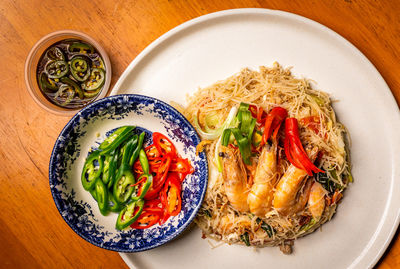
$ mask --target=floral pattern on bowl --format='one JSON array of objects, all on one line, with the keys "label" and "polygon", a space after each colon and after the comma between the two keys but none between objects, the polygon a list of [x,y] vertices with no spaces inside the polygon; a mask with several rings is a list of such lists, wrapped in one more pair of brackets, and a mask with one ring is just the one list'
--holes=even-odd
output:
[{"label": "floral pattern on bowl", "polygon": [[[66,125],[57,139],[52,152],[49,167],[49,179],[51,192],[56,205],[61,215],[67,223],[76,233],[89,242],[97,246],[107,249],[122,252],[135,252],[147,250],[161,245],[175,238],[190,224],[199,209],[207,188],[208,168],[205,153],[196,154],[196,147],[200,140],[192,125],[175,109],[164,102],[151,97],[131,94],[132,95],[116,95],[99,100],[89,105],[76,114]],[[82,188],[80,177],[85,159],[90,149],[95,149],[112,130],[123,125],[135,125],[149,134],[154,131],[160,132],[169,137],[176,147],[181,156],[190,160],[196,172],[187,176],[182,185],[182,209],[178,216],[172,217],[162,225],[156,225],[144,230],[131,229],[122,231],[115,230],[115,223],[118,215],[110,212],[108,216],[101,215],[96,202],[90,194]]]}]

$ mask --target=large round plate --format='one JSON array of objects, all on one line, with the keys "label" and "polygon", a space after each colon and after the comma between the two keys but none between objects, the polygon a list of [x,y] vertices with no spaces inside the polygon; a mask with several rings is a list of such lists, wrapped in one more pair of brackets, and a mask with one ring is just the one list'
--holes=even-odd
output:
[{"label": "large round plate", "polygon": [[399,110],[389,89],[378,72],[365,56],[346,40],[331,30],[309,19],[284,12],[261,9],[240,9],[220,12],[200,17],[183,24],[165,34],[150,45],[130,64],[117,83],[112,93],[145,93],[167,101],[172,100],[184,104],[186,94],[225,78],[237,72],[244,67],[256,68],[261,65],[271,66],[275,60],[285,67],[292,66],[294,74],[312,79],[318,83],[315,87],[330,93],[333,99],[338,100],[334,105],[339,118],[348,128],[352,138],[351,150],[355,182],[349,186],[334,218],[318,231],[296,241],[294,254],[285,257],[277,248],[265,248],[255,251],[251,248],[225,245],[212,249],[207,240],[201,239],[201,232],[197,229],[166,246],[140,254],[121,255],[130,267],[145,268],[251,268],[365,268],[373,266],[381,256],[388,245],[399,223],[400,191],[399,183],[400,121]]},{"label": "large round plate", "polygon": [[[50,188],[56,205],[61,215],[69,226],[79,235],[90,243],[106,249],[123,252],[136,252],[155,248],[173,239],[183,232],[189,225],[194,218],[202,202],[207,187],[208,169],[205,154],[196,154],[196,145],[201,141],[191,124],[175,109],[162,101],[146,96],[129,94],[113,96],[101,99],[90,104],[75,115],[64,128],[57,139],[50,159],[49,174]],[[97,203],[88,191],[84,190],[81,181],[81,172],[89,151],[97,149],[99,144],[115,129],[127,125],[136,125],[135,133],[146,132],[144,145],[151,144],[151,134],[156,131],[164,134],[173,142],[179,154],[184,158],[188,158],[196,172],[188,175],[182,183],[182,210],[178,215],[170,218],[162,225],[156,225],[144,230],[130,229],[122,231],[116,230],[115,225],[118,215],[110,212],[106,217],[100,213]]]}]

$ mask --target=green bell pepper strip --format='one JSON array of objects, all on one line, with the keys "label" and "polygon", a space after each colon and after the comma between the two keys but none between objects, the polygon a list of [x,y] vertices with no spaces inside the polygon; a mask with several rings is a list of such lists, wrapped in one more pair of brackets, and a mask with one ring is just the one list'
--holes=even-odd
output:
[{"label": "green bell pepper strip", "polygon": [[[100,157],[99,151],[95,151],[86,159],[82,172],[81,177],[81,181],[83,186],[85,190],[89,191],[89,190],[93,189],[94,186],[97,178],[99,178],[103,170],[103,159],[101,155]],[[96,160],[98,163],[98,167],[96,167],[94,163]]]},{"label": "green bell pepper strip", "polygon": [[79,98],[82,99],[84,98],[83,92],[81,88],[76,82],[71,79],[67,77],[63,77],[59,80],[63,83],[72,86],[77,94],[78,94]]},{"label": "green bell pepper strip", "polygon": [[136,127],[134,126],[124,126],[119,128],[115,131],[99,145],[99,149],[101,150],[101,154],[103,155],[107,154],[116,149],[125,141],[132,135],[132,130]]},{"label": "green bell pepper strip", "polygon": [[250,144],[248,137],[242,136],[239,129],[237,128],[232,128],[231,131],[235,137],[236,140],[244,163],[250,165],[251,165],[251,161],[250,159],[251,155],[251,151]]},{"label": "green bell pepper strip", "polygon": [[63,61],[51,61],[46,64],[45,69],[46,73],[47,73],[49,78],[57,79],[63,77],[69,72],[69,68],[67,62]]},{"label": "green bell pepper strip", "polygon": [[50,80],[45,72],[42,72],[40,75],[39,81],[39,85],[42,90],[46,92],[54,92],[58,90],[58,88],[54,81]]},{"label": "green bell pepper strip", "polygon": [[48,58],[55,61],[59,60],[60,61],[65,61],[65,57],[63,52],[62,52],[60,48],[56,47],[52,47],[47,50],[46,54]]},{"label": "green bell pepper strip", "polygon": [[72,76],[78,81],[82,82],[86,81],[89,77],[91,73],[91,71],[89,65],[86,60],[83,57],[77,56],[73,58],[72,57],[70,64],[70,68]]},{"label": "green bell pepper strip", "polygon": [[100,211],[102,215],[107,215],[108,211],[109,198],[108,197],[108,192],[107,188],[103,182],[100,178],[98,178],[95,183],[96,198],[98,205]]},{"label": "green bell pepper strip", "polygon": [[119,169],[118,174],[114,183],[113,188],[113,194],[117,202],[121,203],[125,203],[131,196],[135,188],[134,183],[135,185],[135,179],[130,165],[129,164],[129,159],[134,149],[135,145],[135,140],[131,138],[127,143],[125,147],[122,159],[122,163]]},{"label": "green bell pepper strip", "polygon": [[129,164],[132,168],[132,166],[138,157],[139,157],[140,151],[142,148],[145,135],[145,132],[142,132],[139,136],[138,140],[138,144],[136,148],[131,156],[130,161],[129,159]]},{"label": "green bell pepper strip", "polygon": [[145,151],[141,147],[139,154],[139,160],[143,170],[144,174],[149,174],[149,164]]},{"label": "green bell pepper strip", "polygon": [[121,230],[127,227],[133,223],[138,219],[141,214],[143,210],[144,203],[143,199],[138,201],[132,201],[129,203],[121,210],[117,219],[116,225],[116,229]]},{"label": "green bell pepper strip", "polygon": [[83,53],[89,53],[93,54],[94,53],[94,49],[93,46],[90,45],[85,43],[77,42],[75,42],[68,46],[68,48],[69,52],[74,53],[74,52]]},{"label": "green bell pepper strip", "polygon": [[139,200],[144,199],[144,197],[152,185],[153,183],[153,176],[148,174],[143,174],[143,175],[139,177],[137,181],[141,181],[143,177],[145,177],[147,178],[145,182],[138,188],[136,190],[132,195],[132,200],[135,201]]},{"label": "green bell pepper strip", "polygon": [[[55,93],[54,97],[54,101],[61,106],[65,106],[69,104],[73,99],[75,96],[75,91],[72,86],[63,84],[63,85],[60,86],[59,90]],[[60,102],[59,97],[64,98],[66,99]]]},{"label": "green bell pepper strip", "polygon": [[116,200],[112,193],[113,192],[109,192],[108,194],[109,200],[109,210],[112,212],[116,212],[116,213],[120,212],[121,208],[121,206]]},{"label": "green bell pepper strip", "polygon": [[83,83],[85,91],[94,91],[101,88],[103,85],[105,81],[105,73],[103,69],[97,68],[93,68],[90,73],[90,75],[84,84]]}]

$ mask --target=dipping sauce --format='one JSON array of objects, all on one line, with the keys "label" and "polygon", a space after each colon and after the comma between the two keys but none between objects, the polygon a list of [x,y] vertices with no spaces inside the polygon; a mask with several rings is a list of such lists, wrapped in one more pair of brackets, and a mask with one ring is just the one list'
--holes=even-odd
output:
[{"label": "dipping sauce", "polygon": [[65,39],[54,44],[47,49],[40,58],[37,70],[37,81],[40,89],[46,98],[51,102],[64,108],[74,109],[83,107],[91,102],[101,91],[104,85],[106,72],[104,63],[102,58],[98,51],[90,44],[84,41],[76,39]]}]

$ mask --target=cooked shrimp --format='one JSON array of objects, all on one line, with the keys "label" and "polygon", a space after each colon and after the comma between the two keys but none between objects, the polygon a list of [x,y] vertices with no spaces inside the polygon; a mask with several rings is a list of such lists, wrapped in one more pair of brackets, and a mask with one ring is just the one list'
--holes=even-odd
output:
[{"label": "cooked shrimp", "polygon": [[222,174],[223,174],[225,192],[230,203],[235,209],[241,212],[245,212],[249,210],[247,202],[247,198],[249,190],[246,180],[247,176],[243,163],[239,154],[235,154],[234,150],[228,147],[221,146],[221,152],[223,168]]},{"label": "cooked shrimp", "polygon": [[324,196],[325,198],[326,191],[319,182],[314,182],[311,188],[310,197],[309,195],[308,204],[308,208],[310,212],[314,219],[319,220],[322,215],[323,212],[325,207],[325,201]]},{"label": "cooked shrimp", "polygon": [[[307,172],[304,170],[298,168],[291,164],[282,177],[277,185],[276,190],[274,194],[274,198],[273,205],[276,210],[283,215],[287,215],[295,213],[300,209],[301,205],[296,205],[299,201],[304,202],[303,198],[307,201],[307,193],[304,193],[303,189],[303,195],[297,195],[301,189],[304,180],[307,176]],[[310,155],[312,160],[314,159],[318,151],[315,147]],[[300,198],[301,199],[295,199]]]},{"label": "cooked shrimp", "polygon": [[271,146],[265,145],[260,155],[254,178],[254,183],[248,196],[247,201],[249,206],[250,212],[258,216],[264,216],[271,209],[273,197],[273,191],[276,184],[277,178],[277,166],[276,155],[277,147],[275,143]]}]

